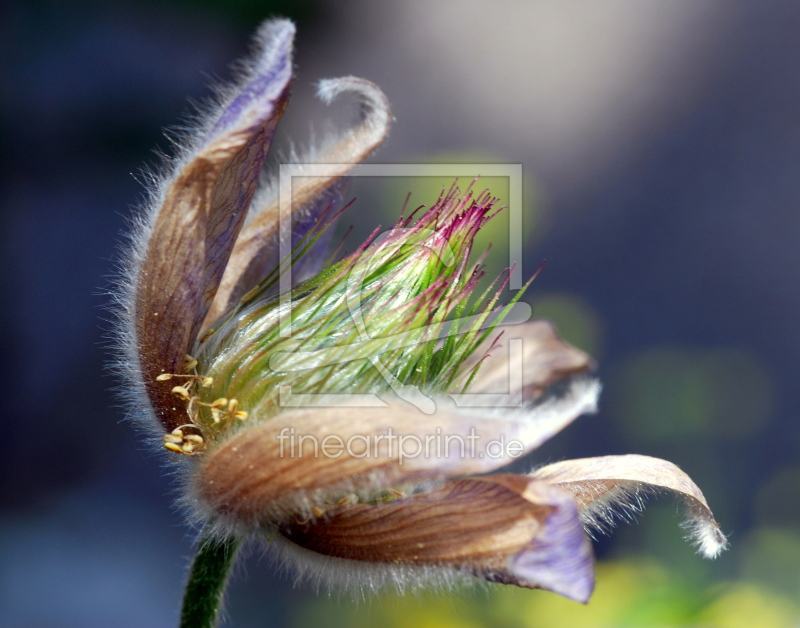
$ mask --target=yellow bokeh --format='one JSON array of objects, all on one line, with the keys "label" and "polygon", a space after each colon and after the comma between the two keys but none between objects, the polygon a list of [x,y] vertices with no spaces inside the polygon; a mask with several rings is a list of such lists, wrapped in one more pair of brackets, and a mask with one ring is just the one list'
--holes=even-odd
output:
[{"label": "yellow bokeh", "polygon": [[318,599],[294,615],[293,626],[324,625],[331,627],[366,628],[370,626],[389,628],[608,628],[795,628],[800,620],[800,609],[792,598],[758,584],[745,581],[700,586],[681,577],[679,572],[668,569],[653,559],[640,557],[599,563],[597,567],[597,587],[589,603],[585,605],[570,601],[548,592],[527,590],[511,586],[491,585],[487,588],[407,597],[388,594],[358,605],[345,602]]},{"label": "yellow bokeh", "polygon": [[729,587],[724,594],[717,598],[699,617],[701,621],[700,625],[716,628],[795,628],[800,620],[797,607],[785,598],[748,583],[737,583]]}]

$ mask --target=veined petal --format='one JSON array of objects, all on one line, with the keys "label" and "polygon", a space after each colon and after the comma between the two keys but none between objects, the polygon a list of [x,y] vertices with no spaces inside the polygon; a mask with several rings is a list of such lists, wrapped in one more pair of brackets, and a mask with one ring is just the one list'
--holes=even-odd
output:
[{"label": "veined petal", "polygon": [[720,529],[701,491],[689,476],[672,463],[664,460],[640,455],[622,455],[570,460],[545,466],[532,473],[531,477],[550,482],[570,492],[575,498],[581,510],[581,517],[589,528],[604,530],[612,526],[618,514],[640,510],[643,506],[641,495],[651,491],[667,490],[674,493],[683,500],[687,512],[685,525],[692,540],[704,556],[711,558],[716,557],[727,545],[727,541]]},{"label": "veined petal", "polygon": [[291,214],[293,238],[297,238],[310,228],[321,211],[335,199],[339,182],[354,166],[368,157],[383,141],[387,135],[391,120],[390,106],[383,92],[370,81],[353,77],[323,80],[319,85],[318,94],[328,104],[341,94],[352,93],[359,99],[359,121],[354,128],[307,158],[310,163],[331,165],[327,176],[295,177],[293,182],[283,181],[290,189],[285,191],[284,198],[291,196],[291,207],[281,208],[278,196],[279,190],[275,188],[266,191],[263,200],[254,202],[252,218],[244,228],[235,246],[215,299],[204,325],[208,326],[239,301],[241,297],[258,284],[278,262],[278,233],[281,219],[290,219],[289,210]]},{"label": "veined petal", "polygon": [[151,403],[163,426],[168,430],[186,422],[185,410],[173,399],[170,382],[155,382],[161,373],[183,373],[185,356],[190,350],[213,299],[256,187],[260,171],[277,123],[283,111],[291,77],[291,57],[294,26],[288,21],[267,22],[259,33],[262,52],[240,90],[230,98],[221,115],[196,150],[165,184],[135,282],[133,302],[136,341],[144,383]]},{"label": "veined petal", "polygon": [[516,339],[522,340],[522,398],[528,400],[540,395],[548,386],[567,377],[586,372],[594,368],[593,360],[585,353],[566,343],[559,337],[554,325],[549,320],[534,320],[524,323],[502,327],[502,334],[494,333],[475,350],[462,366],[461,371],[467,374],[480,363],[479,369],[469,388],[469,392],[502,394],[517,392],[510,389],[513,379],[510,372],[510,345]]},{"label": "veined petal", "polygon": [[245,528],[282,519],[295,513],[311,514],[315,507],[324,507],[353,491],[365,494],[381,489],[494,470],[531,451],[578,416],[594,410],[599,385],[592,380],[574,381],[568,394],[544,402],[530,409],[513,411],[505,408],[468,415],[464,409],[438,410],[430,416],[407,403],[395,402],[384,408],[319,408],[284,412],[260,424],[252,425],[205,453],[193,478],[193,496],[213,514]]},{"label": "veined petal", "polygon": [[593,555],[590,543],[582,527],[574,500],[566,493],[545,483],[516,475],[499,475],[482,478],[468,478],[450,481],[421,493],[380,504],[350,504],[332,508],[312,521],[287,523],[279,530],[291,542],[323,556],[390,565],[429,566],[469,573],[491,581],[550,590],[577,601],[586,602],[594,588]]}]

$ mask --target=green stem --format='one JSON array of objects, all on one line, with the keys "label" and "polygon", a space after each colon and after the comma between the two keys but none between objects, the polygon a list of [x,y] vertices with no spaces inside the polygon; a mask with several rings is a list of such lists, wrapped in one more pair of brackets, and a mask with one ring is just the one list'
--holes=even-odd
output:
[{"label": "green stem", "polygon": [[190,571],[184,595],[179,628],[215,628],[228,576],[241,542],[240,539],[218,539],[204,534]]}]

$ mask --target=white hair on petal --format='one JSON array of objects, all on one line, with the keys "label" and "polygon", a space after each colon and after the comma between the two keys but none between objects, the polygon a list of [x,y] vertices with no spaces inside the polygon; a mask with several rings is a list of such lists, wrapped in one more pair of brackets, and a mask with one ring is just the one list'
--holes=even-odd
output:
[{"label": "white hair on petal", "polygon": [[609,534],[619,521],[633,522],[638,514],[644,510],[646,500],[649,494],[637,482],[621,482],[610,491],[605,484],[599,482],[581,482],[581,492],[592,495],[591,501],[585,504],[581,504],[580,517],[589,535],[596,539],[595,533]]},{"label": "white hair on petal", "polygon": [[595,413],[602,386],[598,380],[579,376],[551,388],[549,393],[539,398],[533,406],[521,409],[504,406],[505,401],[502,395],[497,396],[481,394],[483,398],[481,407],[458,407],[457,411],[467,416],[516,420],[522,425],[521,436],[527,446],[532,449],[559,432],[581,415]]},{"label": "white hair on petal", "polygon": [[716,524],[712,521],[700,510],[687,503],[687,514],[682,526],[687,532],[686,538],[695,545],[697,549],[704,557],[712,559],[716,557],[728,547],[728,540]]},{"label": "white hair on petal", "polygon": [[598,380],[581,377],[568,380],[565,394],[547,399],[537,404],[530,410],[531,418],[535,418],[535,425],[537,430],[542,430],[544,438],[548,438],[562,429],[576,418],[584,414],[592,414],[597,412],[598,401],[602,386]]},{"label": "white hair on petal", "polygon": [[279,44],[274,38],[281,30],[294,34],[294,26],[289,20],[269,20],[262,24],[252,41],[250,55],[233,66],[234,79],[229,83],[212,85],[213,96],[205,102],[193,104],[195,111],[186,115],[184,123],[166,134],[172,146],[172,155],[157,151],[158,165],[144,167],[139,177],[145,188],[145,196],[127,220],[128,228],[119,249],[115,272],[108,293],[110,300],[108,308],[111,313],[111,328],[107,335],[109,348],[114,352],[108,367],[122,384],[115,391],[128,421],[145,431],[149,443],[156,449],[162,449],[163,426],[159,423],[145,390],[135,324],[135,297],[138,277],[158,214],[170,186],[177,176],[204,144],[220,115],[249,82],[267,67]]},{"label": "white hair on petal", "polygon": [[178,507],[196,528],[211,524],[211,529],[206,532],[219,539],[234,536],[243,538],[271,522],[287,521],[296,518],[312,521],[317,519],[314,513],[318,508],[326,509],[343,497],[354,495],[363,503],[369,502],[378,487],[392,487],[408,496],[428,489],[438,482],[434,480],[404,483],[392,482],[385,470],[377,470],[338,482],[323,489],[298,490],[273,503],[252,517],[246,519],[218,511],[201,496],[194,476],[203,456],[187,460],[178,478],[181,487],[176,491]]},{"label": "white hair on petal", "polygon": [[236,538],[244,540],[236,564],[240,564],[243,557],[254,550],[261,554],[281,577],[291,580],[296,587],[307,583],[316,592],[336,593],[363,602],[379,592],[392,591],[402,595],[429,593],[442,593],[461,588],[486,586],[487,582],[470,571],[442,565],[395,564],[354,560],[324,555],[299,546],[278,532],[276,527],[267,527],[238,531],[227,529],[215,519],[200,526],[195,526],[198,536],[196,542],[213,538],[220,542],[229,539]]},{"label": "white hair on petal", "polygon": [[482,393],[481,405],[474,407],[459,407],[458,411],[467,414],[478,414],[489,417],[493,416],[506,418],[512,416],[524,421],[535,417],[537,422],[547,425],[555,425],[563,421],[566,414],[577,413],[576,416],[597,412],[599,396],[603,386],[597,379],[581,376],[576,376],[551,386],[545,394],[535,399],[534,403],[521,409],[504,406],[506,395]]},{"label": "white hair on petal", "polygon": [[267,543],[260,543],[266,555],[278,568],[282,574],[293,579],[295,585],[308,582],[317,593],[321,591],[348,594],[355,599],[364,599],[379,592],[388,590],[403,594],[411,594],[434,591],[444,592],[453,588],[484,583],[479,578],[469,572],[445,566],[435,565],[428,566],[407,564],[395,564],[359,561],[322,555],[299,546],[280,534],[276,532]]},{"label": "white hair on petal", "polygon": [[[606,482],[599,481],[593,482],[584,481],[580,483],[581,494],[590,494],[592,500],[580,505],[580,516],[588,534],[594,538],[596,532],[607,534],[621,521],[633,522],[638,514],[644,510],[647,498],[670,490],[650,484],[628,480],[618,482],[610,491]],[[686,539],[697,547],[699,553],[708,558],[715,558],[728,546],[727,539],[705,509],[700,507],[693,498],[678,495],[685,508],[685,518],[681,525],[687,532]]]},{"label": "white hair on petal", "polygon": [[325,104],[331,104],[340,94],[351,93],[357,97],[360,109],[360,124],[371,131],[376,142],[385,135],[392,119],[388,100],[381,90],[374,84],[364,79],[350,76],[346,77],[321,80],[318,84],[317,95]]}]

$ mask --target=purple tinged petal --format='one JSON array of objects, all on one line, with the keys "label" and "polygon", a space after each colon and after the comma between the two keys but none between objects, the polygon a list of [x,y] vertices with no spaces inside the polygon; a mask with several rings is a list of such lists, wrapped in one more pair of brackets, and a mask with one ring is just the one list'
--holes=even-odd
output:
[{"label": "purple tinged petal", "polygon": [[553,510],[543,524],[543,529],[531,543],[511,561],[509,568],[511,577],[504,581],[520,585],[546,589],[578,602],[586,603],[594,588],[594,557],[590,542],[583,528],[576,503],[568,493],[542,483],[530,486],[528,492],[537,492],[537,501],[552,506]]},{"label": "purple tinged petal", "polygon": [[[292,283],[296,286],[322,271],[325,263],[331,254],[331,244],[333,239],[335,219],[330,219],[315,241],[303,256],[293,261]],[[324,217],[327,208],[336,206],[342,199],[341,190],[347,187],[344,183],[331,186],[330,191],[320,197],[306,213],[292,224],[292,245],[293,249],[303,241],[317,226],[318,221]]]},{"label": "purple tinged petal", "polygon": [[171,396],[171,382],[157,382],[156,377],[164,373],[183,373],[186,354],[190,352],[216,291],[255,190],[266,153],[286,101],[291,74],[291,49],[294,27],[289,21],[268,22],[261,32],[262,53],[237,96],[233,96],[209,134],[178,166],[172,177],[165,180],[156,202],[159,207],[143,236],[139,267],[133,285],[131,316],[137,338],[130,345],[141,368],[142,383],[155,413],[164,428],[170,430],[187,421],[185,408]]},{"label": "purple tinged petal", "polygon": [[290,21],[284,20],[266,21],[258,31],[255,38],[257,46],[261,51],[255,65],[252,77],[227,105],[209,133],[209,141],[250,121],[254,122],[272,115],[273,103],[281,97],[291,76],[292,44],[295,33],[295,27]]},{"label": "purple tinged petal", "polygon": [[[517,475],[496,475],[487,477],[455,479],[408,497],[400,497],[388,503],[345,503],[320,510],[315,518],[303,521],[289,520],[279,526],[282,535],[296,545],[321,555],[341,559],[410,568],[433,567],[458,573],[468,573],[491,581],[549,590],[584,603],[593,589],[593,552],[579,518],[576,505],[568,493],[541,482]],[[346,571],[340,563],[338,571]]]},{"label": "purple tinged petal", "polygon": [[330,165],[327,176],[299,177],[291,187],[291,207],[280,207],[277,185],[263,190],[253,204],[252,218],[244,228],[234,248],[216,297],[203,326],[209,326],[239,301],[241,297],[258,284],[278,262],[278,232],[281,219],[291,219],[293,240],[301,238],[314,223],[324,209],[336,200],[342,180],[354,166],[368,157],[386,138],[392,118],[389,103],[382,91],[371,82],[355,77],[322,80],[317,93],[327,103],[342,94],[351,93],[357,97],[359,108],[358,120],[354,127],[315,150],[307,159],[307,163]]}]

